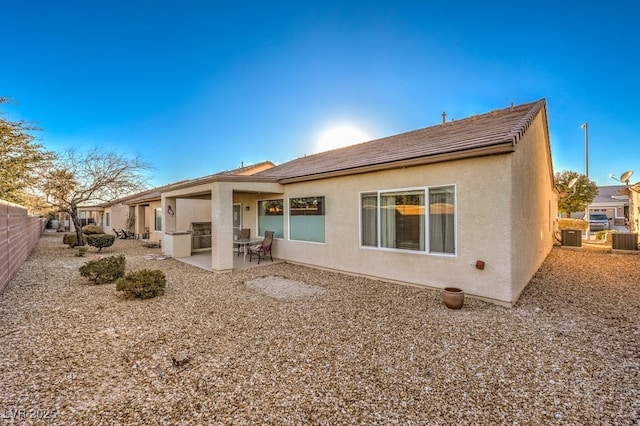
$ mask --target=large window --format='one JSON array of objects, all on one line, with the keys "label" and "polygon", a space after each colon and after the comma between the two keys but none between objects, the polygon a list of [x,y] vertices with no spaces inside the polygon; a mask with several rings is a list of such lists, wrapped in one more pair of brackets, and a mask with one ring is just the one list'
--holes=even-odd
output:
[{"label": "large window", "polygon": [[282,199],[277,199],[275,200],[264,200],[258,202],[258,235],[264,235],[264,231],[273,231],[276,238],[284,238],[283,225],[283,217],[284,211]]},{"label": "large window", "polygon": [[289,228],[290,234],[290,239],[295,240],[325,243],[325,197],[306,197],[304,198],[293,198],[289,200],[290,224]]},{"label": "large window", "polygon": [[424,235],[424,190],[414,191],[383,193],[380,194],[380,246],[387,248],[394,248],[423,251],[425,250]]},{"label": "large window", "polygon": [[[455,253],[455,188],[451,186],[410,190],[361,193],[361,242],[362,246],[439,253]],[[429,214],[426,214],[427,206]]]},{"label": "large window", "polygon": [[378,192],[374,193],[366,193],[361,195],[361,218],[362,238],[361,242],[363,246],[369,246],[378,247],[378,225],[377,221],[378,211]]},{"label": "large window", "polygon": [[429,237],[430,251],[434,252],[449,253],[455,253],[455,189],[452,185],[447,187],[429,188]]}]

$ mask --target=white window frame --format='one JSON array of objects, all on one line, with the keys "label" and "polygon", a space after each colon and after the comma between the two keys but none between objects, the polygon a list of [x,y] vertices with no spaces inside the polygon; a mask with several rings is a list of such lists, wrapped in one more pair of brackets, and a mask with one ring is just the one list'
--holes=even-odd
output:
[{"label": "white window frame", "polygon": [[[410,254],[427,255],[450,257],[457,257],[458,251],[458,231],[457,227],[458,219],[458,192],[456,184],[439,184],[427,186],[386,189],[382,190],[367,190],[358,192],[358,226],[358,244],[361,249],[388,251]],[[385,247],[381,246],[381,222],[380,218],[381,194],[389,193],[413,191],[420,191],[424,191],[425,209],[425,222],[424,226],[425,250],[411,250]],[[430,246],[429,223],[429,189],[443,188],[446,187],[454,187],[454,252],[451,253],[431,251]],[[377,193],[376,225],[377,227],[377,246],[373,246],[363,245],[362,230],[362,194],[373,194]]]}]

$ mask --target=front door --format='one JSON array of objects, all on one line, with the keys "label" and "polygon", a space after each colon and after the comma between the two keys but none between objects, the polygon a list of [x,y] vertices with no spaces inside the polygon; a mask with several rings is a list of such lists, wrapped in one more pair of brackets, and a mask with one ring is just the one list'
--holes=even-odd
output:
[{"label": "front door", "polygon": [[240,234],[240,230],[242,227],[242,211],[241,204],[237,204],[233,203],[233,237],[234,241],[238,239]]}]

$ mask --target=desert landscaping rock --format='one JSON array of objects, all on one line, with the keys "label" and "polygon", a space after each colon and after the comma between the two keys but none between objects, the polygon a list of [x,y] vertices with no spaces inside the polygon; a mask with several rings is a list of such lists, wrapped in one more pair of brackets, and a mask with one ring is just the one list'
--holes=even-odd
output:
[{"label": "desert landscaping rock", "polygon": [[190,356],[185,352],[178,352],[173,356],[172,361],[174,366],[179,367],[183,366],[189,362],[190,360]]},{"label": "desert landscaping rock", "polygon": [[[136,240],[118,240],[99,254],[93,248],[81,259],[55,235],[46,235],[0,297],[0,416],[24,409],[27,424],[367,424],[636,424],[640,419],[640,256],[554,249],[513,308],[505,308],[467,297],[462,311],[447,310],[436,291],[312,269],[284,263],[224,274],[205,271],[170,258],[160,262],[146,259],[161,257],[161,249],[148,249]],[[167,287],[164,295],[147,301],[118,298],[114,284],[88,286],[77,270],[87,260],[122,253],[127,257],[127,271],[148,268],[150,264],[166,273]]]}]

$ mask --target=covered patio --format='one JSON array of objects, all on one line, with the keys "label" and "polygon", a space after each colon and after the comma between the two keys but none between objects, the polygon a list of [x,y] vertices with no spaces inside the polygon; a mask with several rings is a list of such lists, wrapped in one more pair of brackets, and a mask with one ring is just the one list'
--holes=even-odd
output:
[{"label": "covered patio", "polygon": [[[251,229],[251,237],[262,237],[259,227],[257,207],[259,201],[276,196],[282,197],[283,187],[272,178],[258,178],[251,176],[240,176],[216,175],[203,180],[191,181],[162,194],[162,212],[164,228],[163,247],[166,255],[204,269],[220,272],[257,267],[257,261],[245,261],[232,250],[234,240],[238,238],[240,229],[247,228]],[[194,232],[196,224],[203,226],[200,231]],[[276,241],[275,248],[276,252],[278,245]],[[271,263],[270,258],[266,262]]]}]

